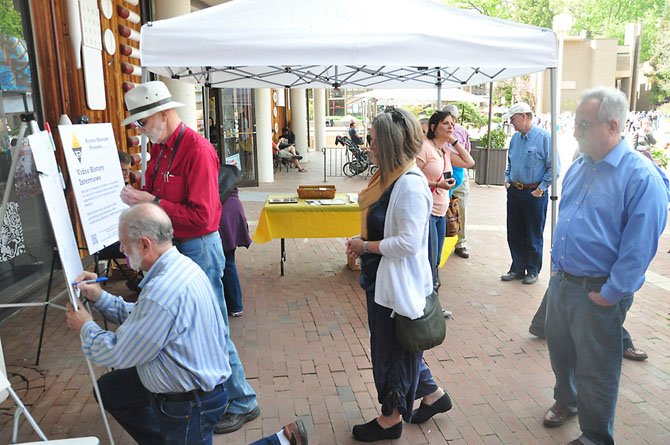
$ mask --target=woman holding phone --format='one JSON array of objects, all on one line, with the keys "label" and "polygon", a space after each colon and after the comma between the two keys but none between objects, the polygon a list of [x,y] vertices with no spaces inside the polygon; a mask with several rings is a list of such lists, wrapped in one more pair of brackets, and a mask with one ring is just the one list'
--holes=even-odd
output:
[{"label": "woman holding phone", "polygon": [[[431,116],[428,122],[428,130],[421,150],[416,159],[418,166],[426,176],[433,198],[433,204],[429,226],[429,236],[428,253],[433,276],[433,283],[436,291],[439,287],[438,265],[441,259],[441,253],[446,233],[446,214],[449,204],[449,190],[453,188],[456,182],[453,176],[453,166],[467,168],[474,166],[474,160],[462,144],[454,135],[455,118],[448,112],[438,111]],[[448,143],[453,149],[448,148]]]}]

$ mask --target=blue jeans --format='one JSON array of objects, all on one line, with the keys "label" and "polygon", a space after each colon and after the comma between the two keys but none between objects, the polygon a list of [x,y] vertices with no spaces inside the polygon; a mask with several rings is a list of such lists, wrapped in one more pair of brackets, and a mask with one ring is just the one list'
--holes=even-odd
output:
[{"label": "blue jeans", "polygon": [[225,299],[227,308],[230,314],[243,311],[242,294],[235,261],[235,249],[228,251],[224,251],[225,259],[225,269],[222,279]]},{"label": "blue jeans", "polygon": [[105,408],[140,445],[179,444],[194,444],[211,445],[213,440],[213,428],[223,415],[227,402],[227,395],[223,387],[219,386],[204,396],[193,394],[192,400],[173,400],[149,392],[142,384],[134,367],[133,368],[114,370],[102,376],[98,381],[101,397]]},{"label": "blue jeans", "polygon": [[512,260],[510,271],[519,274],[539,274],[542,266],[543,234],[546,218],[548,199],[547,194],[539,198],[533,196],[530,190],[519,190],[511,185],[507,190],[507,238]]},{"label": "blue jeans", "polygon": [[429,231],[428,250],[429,260],[433,276],[433,282],[435,286],[439,281],[438,271],[441,258],[442,249],[443,247],[446,234],[446,216],[442,216],[442,217],[431,215],[429,221]]},{"label": "blue jeans", "polygon": [[186,242],[177,244],[177,248],[181,253],[190,258],[204,270],[212,286],[226,326],[226,339],[229,355],[229,362],[232,372],[230,378],[225,382],[225,387],[229,400],[229,404],[226,412],[234,414],[245,414],[250,412],[258,406],[255,392],[246,380],[244,369],[235,346],[230,338],[228,314],[224,297],[223,286],[221,278],[224,274],[225,260],[221,241],[218,230],[207,235],[195,238]]},{"label": "blue jeans", "polygon": [[614,445],[613,428],[622,361],[622,327],[626,313],[632,303],[632,295],[625,297],[617,303],[608,307],[598,306],[588,298],[589,291],[599,291],[600,285],[584,287],[566,279],[560,274],[552,277],[549,284],[545,330],[552,368],[556,378],[554,398],[558,403],[577,409],[582,436],[578,439],[585,445]]}]

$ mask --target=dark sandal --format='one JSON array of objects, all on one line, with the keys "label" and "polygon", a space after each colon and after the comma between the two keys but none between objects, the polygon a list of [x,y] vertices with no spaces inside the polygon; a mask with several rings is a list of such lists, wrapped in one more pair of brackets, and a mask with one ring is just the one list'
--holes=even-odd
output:
[{"label": "dark sandal", "polygon": [[417,409],[412,412],[412,417],[409,423],[417,424],[421,424],[427,421],[435,415],[439,413],[443,413],[449,411],[452,407],[452,402],[447,392],[445,390],[445,394],[439,399],[431,405],[421,403],[418,409]]}]

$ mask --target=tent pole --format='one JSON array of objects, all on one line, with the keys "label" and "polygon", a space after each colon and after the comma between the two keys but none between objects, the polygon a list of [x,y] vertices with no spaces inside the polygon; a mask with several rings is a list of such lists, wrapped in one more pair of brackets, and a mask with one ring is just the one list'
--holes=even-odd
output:
[{"label": "tent pole", "polygon": [[207,83],[202,88],[202,96],[203,118],[203,123],[204,135],[205,139],[210,140],[210,135],[209,116],[210,118],[209,102],[210,88]]},{"label": "tent pole", "polygon": [[491,132],[492,114],[493,92],[494,86],[493,82],[489,82],[489,108],[487,130],[487,144],[485,152],[485,158],[484,169],[478,170],[484,172],[484,184],[487,185],[489,184],[489,156],[491,148]]},{"label": "tent pole", "polygon": [[553,245],[554,230],[556,224],[557,212],[557,173],[556,168],[558,156],[557,143],[557,135],[556,131],[557,123],[557,114],[558,110],[557,97],[558,69],[555,67],[550,69],[550,74],[551,110],[551,133],[552,155],[552,178],[550,198],[551,202],[551,240]]}]

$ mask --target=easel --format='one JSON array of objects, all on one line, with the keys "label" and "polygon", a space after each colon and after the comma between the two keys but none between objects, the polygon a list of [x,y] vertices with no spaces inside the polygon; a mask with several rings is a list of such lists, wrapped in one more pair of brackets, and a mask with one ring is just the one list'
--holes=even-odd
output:
[{"label": "easel", "polygon": [[[19,146],[26,136],[26,133],[29,125],[33,135],[39,134],[40,130],[32,114],[22,114],[18,142],[12,154],[12,160],[11,167],[3,197],[2,204],[0,207],[0,225],[4,223],[5,212],[13,184],[17,162],[19,157]],[[54,249],[46,302],[42,303],[28,303],[6,304],[0,305],[0,308],[43,306],[45,307],[43,317],[38,350],[37,363],[39,359],[41,348],[46,318],[46,313],[48,306],[54,306],[60,309],[65,310],[62,306],[54,305],[50,299],[50,294],[56,258],[57,249]],[[97,398],[103,420],[109,439],[110,444],[114,445],[114,441],[101,400],[95,372],[89,359],[85,356],[91,378],[95,394]],[[70,296],[71,301],[75,301],[77,297],[72,286],[66,283],[66,289],[57,295],[54,299],[66,294]],[[51,139],[51,147],[55,152],[55,145]],[[47,173],[38,172],[41,176]],[[63,199],[60,194],[58,199]],[[44,185],[42,188],[44,193]]]}]

